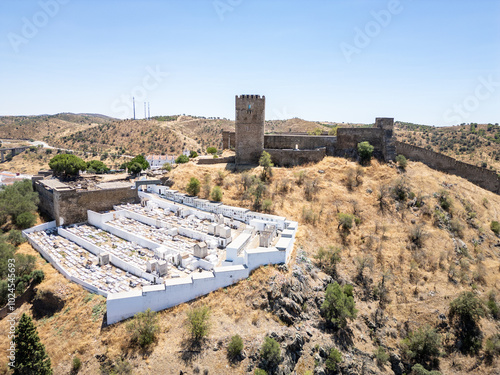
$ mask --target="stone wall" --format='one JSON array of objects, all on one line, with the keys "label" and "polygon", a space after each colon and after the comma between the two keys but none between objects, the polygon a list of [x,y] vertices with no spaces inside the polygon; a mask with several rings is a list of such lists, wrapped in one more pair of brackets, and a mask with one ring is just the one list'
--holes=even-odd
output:
[{"label": "stone wall", "polygon": [[236,146],[236,164],[257,164],[264,147],[265,95],[261,99],[260,95],[242,95],[236,98],[235,134]]},{"label": "stone wall", "polygon": [[55,218],[58,226],[83,222],[87,221],[87,210],[90,210],[99,212],[112,210],[114,205],[130,203],[139,203],[140,201],[136,189],[128,187],[123,188],[115,188],[85,191],[87,190],[54,191],[54,208]]},{"label": "stone wall", "polygon": [[448,156],[429,150],[397,141],[396,142],[396,152],[413,161],[419,161],[434,169],[462,177],[479,186],[495,193],[500,194],[500,179],[495,171],[490,170],[462,162]]},{"label": "stone wall", "polygon": [[43,185],[35,182],[33,185],[34,190],[38,192],[40,201],[38,207],[42,213],[47,215],[51,218],[55,218],[56,216],[54,208],[54,196],[52,190],[45,189]]},{"label": "stone wall", "polygon": [[321,147],[321,148],[310,150],[277,149],[265,149],[271,156],[273,163],[278,166],[283,166],[288,167],[306,164],[312,162],[316,163],[322,160],[326,155],[326,147]]},{"label": "stone wall", "polygon": [[296,147],[300,150],[312,150],[320,148],[326,148],[326,155],[330,156],[334,156],[337,141],[337,137],[333,136],[322,136],[300,135],[275,134],[277,135],[264,135],[264,149],[295,149]]},{"label": "stone wall", "polygon": [[229,157],[211,158],[199,158],[198,160],[198,164],[205,164],[203,165],[210,164],[215,164],[234,163],[235,161],[235,156],[227,156]]},{"label": "stone wall", "polygon": [[337,128],[337,137],[336,154],[339,156],[352,156],[357,149],[357,144],[364,141],[368,141],[375,148],[374,155],[379,156],[383,156],[384,140],[384,130],[379,128]]}]

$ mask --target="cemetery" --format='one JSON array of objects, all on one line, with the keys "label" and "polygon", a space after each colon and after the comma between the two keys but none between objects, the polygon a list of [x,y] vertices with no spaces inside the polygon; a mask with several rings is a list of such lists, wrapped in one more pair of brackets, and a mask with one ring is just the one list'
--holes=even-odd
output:
[{"label": "cemetery", "polygon": [[251,271],[262,265],[287,263],[290,258],[297,229],[297,223],[278,216],[260,213],[188,196],[163,186],[152,184],[137,192],[141,202],[115,205],[112,210],[101,213],[87,210],[87,222],[58,227],[55,221],[27,229],[22,233],[37,251],[66,277],[93,292],[107,297],[107,324],[112,324],[149,308],[156,311],[168,308],[234,283],[249,276]]}]

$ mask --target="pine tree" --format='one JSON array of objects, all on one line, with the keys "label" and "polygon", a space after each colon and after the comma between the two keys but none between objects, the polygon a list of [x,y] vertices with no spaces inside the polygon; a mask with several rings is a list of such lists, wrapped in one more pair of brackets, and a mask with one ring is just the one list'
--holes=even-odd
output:
[{"label": "pine tree", "polygon": [[19,322],[15,330],[15,360],[14,375],[52,375],[51,362],[45,350],[44,346],[40,341],[36,328],[33,323],[31,318],[27,315],[23,313]]}]

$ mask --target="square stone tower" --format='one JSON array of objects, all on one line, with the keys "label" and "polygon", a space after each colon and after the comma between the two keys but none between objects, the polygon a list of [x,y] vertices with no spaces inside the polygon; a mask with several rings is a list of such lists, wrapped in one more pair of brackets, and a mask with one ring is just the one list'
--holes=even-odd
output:
[{"label": "square stone tower", "polygon": [[264,148],[265,107],[265,96],[255,95],[242,95],[236,97],[235,136],[236,160],[236,164],[257,164]]}]

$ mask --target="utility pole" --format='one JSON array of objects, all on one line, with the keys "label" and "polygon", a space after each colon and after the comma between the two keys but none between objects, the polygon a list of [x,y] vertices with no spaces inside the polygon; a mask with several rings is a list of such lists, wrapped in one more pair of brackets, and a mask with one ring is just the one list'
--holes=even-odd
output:
[{"label": "utility pole", "polygon": [[136,119],[135,110],[135,97],[133,97],[133,116],[134,120]]}]

